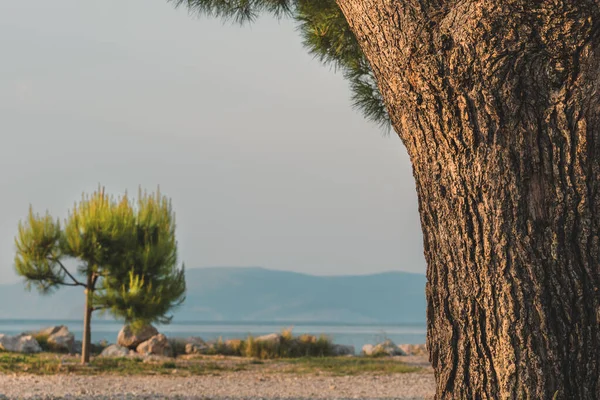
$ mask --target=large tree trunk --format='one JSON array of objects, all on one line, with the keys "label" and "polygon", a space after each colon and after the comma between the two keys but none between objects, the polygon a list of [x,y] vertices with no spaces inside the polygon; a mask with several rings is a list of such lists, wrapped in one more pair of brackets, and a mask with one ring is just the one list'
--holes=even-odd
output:
[{"label": "large tree trunk", "polygon": [[600,399],[600,136],[600,1],[592,0],[337,0],[371,64],[395,128],[405,145],[412,161],[418,196],[427,265],[428,345],[437,383],[437,399],[553,399]]}]

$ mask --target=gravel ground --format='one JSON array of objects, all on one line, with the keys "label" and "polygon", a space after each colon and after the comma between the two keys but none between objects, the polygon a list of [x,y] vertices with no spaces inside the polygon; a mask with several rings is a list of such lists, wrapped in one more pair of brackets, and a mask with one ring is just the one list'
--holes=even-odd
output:
[{"label": "gravel ground", "polygon": [[430,370],[421,372],[380,376],[368,375],[336,377],[328,376],[277,374],[263,375],[259,373],[247,371],[189,377],[147,376],[112,376],[108,375],[94,376],[68,375],[37,376],[31,375],[0,375],[0,399],[176,399],[288,399],[395,399],[412,400],[432,399],[434,392],[434,377]]}]

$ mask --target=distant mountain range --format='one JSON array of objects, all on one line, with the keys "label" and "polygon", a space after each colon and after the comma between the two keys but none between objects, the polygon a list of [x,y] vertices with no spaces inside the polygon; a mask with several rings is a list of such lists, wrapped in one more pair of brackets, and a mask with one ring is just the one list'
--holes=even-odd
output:
[{"label": "distant mountain range", "polygon": [[[425,319],[425,275],[402,272],[392,272],[369,275],[349,276],[318,276],[253,267],[215,267],[211,268],[192,268],[186,270],[187,296],[185,303],[174,312],[174,321],[251,321],[377,323],[423,323]],[[0,285],[0,319],[81,319],[83,311],[83,293],[79,288],[65,287],[50,295],[40,296],[35,289],[27,293],[22,283]]]}]

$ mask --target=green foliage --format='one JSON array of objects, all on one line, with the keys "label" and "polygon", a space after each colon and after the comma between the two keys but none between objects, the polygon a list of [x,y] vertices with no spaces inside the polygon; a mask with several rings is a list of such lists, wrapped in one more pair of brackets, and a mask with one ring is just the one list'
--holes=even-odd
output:
[{"label": "green foliage", "polygon": [[[185,286],[184,267],[178,268],[177,245],[175,238],[175,221],[170,201],[158,192],[154,196],[140,192],[133,224],[121,258],[108,263],[101,284],[103,290],[95,299],[118,318],[122,318],[131,323],[133,328],[154,322],[165,324],[170,322],[171,318],[166,316],[169,310],[181,304],[184,300]],[[126,220],[128,212],[120,216]]]},{"label": "green foliage", "polygon": [[[132,203],[126,195],[116,200],[108,196],[102,188],[77,203],[65,220],[64,228],[47,214],[43,217],[33,213],[31,209],[25,222],[20,223],[16,242],[15,270],[29,286],[33,284],[43,293],[47,293],[61,285],[82,286],[90,291],[93,310],[102,310],[135,326],[154,322],[169,323],[167,312],[183,302],[185,291],[184,267],[178,268],[177,245],[175,238],[175,220],[170,201],[158,192],[154,195],[140,192],[137,203]],[[62,262],[68,259],[75,260],[79,265],[77,273],[71,273]],[[81,281],[76,277],[82,275],[85,279]]]},{"label": "green foliage", "polygon": [[350,84],[353,106],[362,112],[366,118],[389,130],[390,126],[389,116],[372,70],[341,10],[334,0],[172,0],[166,0],[178,6],[185,5],[191,12],[233,21],[241,24],[254,21],[262,13],[271,14],[278,18],[287,17],[293,18],[297,24],[305,46],[309,52],[323,63],[341,71]]},{"label": "green foliage", "polygon": [[17,255],[15,259],[15,267],[18,274],[25,278],[28,291],[34,284],[41,293],[48,293],[65,283],[66,273],[61,266],[60,259],[62,255],[60,243],[62,234],[59,221],[54,221],[48,213],[43,216],[33,213],[31,206],[26,222],[20,222],[18,228],[18,234],[15,240]]},{"label": "green foliage", "polygon": [[50,352],[54,350],[48,341],[49,336],[44,334],[41,334],[37,333],[39,334],[34,334],[32,335],[36,341],[37,341],[41,348],[43,352]]},{"label": "green foliage", "polygon": [[289,0],[168,0],[173,2],[178,6],[182,4],[187,5],[190,11],[196,13],[233,21],[241,24],[253,21],[263,12],[270,13],[277,17],[288,16],[292,14],[295,5],[295,1]]},{"label": "green foliage", "polygon": [[235,340],[224,342],[220,339],[210,349],[209,354],[230,355],[234,356],[247,357],[264,360],[269,359],[274,359],[304,357],[327,357],[333,355],[333,344],[329,337],[322,335],[318,337],[310,335],[302,335],[298,337],[293,337],[291,329],[282,330],[281,341],[259,341],[250,334],[245,340]]}]

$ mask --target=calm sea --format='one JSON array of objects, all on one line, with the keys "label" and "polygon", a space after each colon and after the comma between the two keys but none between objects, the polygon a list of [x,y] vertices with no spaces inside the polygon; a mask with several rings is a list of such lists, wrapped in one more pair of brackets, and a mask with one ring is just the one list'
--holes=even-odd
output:
[{"label": "calm sea", "polygon": [[[426,328],[424,324],[384,325],[352,324],[300,323],[262,322],[174,322],[168,325],[156,326],[159,331],[169,337],[181,337],[198,336],[206,340],[213,340],[221,337],[225,340],[233,338],[243,338],[250,334],[256,336],[280,331],[284,328],[292,326],[294,334],[301,334],[305,333],[318,335],[323,334],[330,336],[334,343],[352,345],[359,351],[364,344],[375,344],[388,338],[398,344],[406,343],[411,344],[425,343]],[[72,320],[34,320],[0,319],[0,333],[13,335],[25,332],[38,330],[45,327],[57,325],[66,325],[78,340],[82,337],[82,321]],[[92,342],[98,342],[104,339],[110,343],[115,342],[122,323],[111,320],[99,320],[92,320]]]}]

